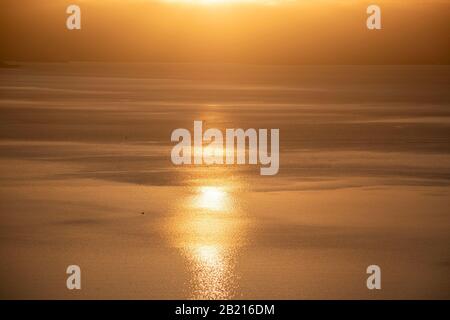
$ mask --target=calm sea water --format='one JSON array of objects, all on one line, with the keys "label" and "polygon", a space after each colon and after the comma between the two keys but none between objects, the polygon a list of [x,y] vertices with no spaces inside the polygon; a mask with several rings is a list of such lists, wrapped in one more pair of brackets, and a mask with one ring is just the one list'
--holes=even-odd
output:
[{"label": "calm sea water", "polygon": [[[449,198],[450,166],[450,99],[448,66],[274,66],[167,64],[121,64],[69,63],[65,64],[26,64],[14,69],[0,69],[0,258],[0,297],[5,298],[61,298],[240,299],[367,298],[449,298],[450,234]],[[170,133],[177,128],[193,129],[193,120],[203,120],[206,128],[280,128],[280,170],[277,176],[259,176],[259,166],[200,166],[174,167],[170,160]],[[67,291],[65,268],[75,263],[82,268],[82,291]],[[382,290],[375,292],[366,289],[366,267],[377,263],[382,269]]]}]

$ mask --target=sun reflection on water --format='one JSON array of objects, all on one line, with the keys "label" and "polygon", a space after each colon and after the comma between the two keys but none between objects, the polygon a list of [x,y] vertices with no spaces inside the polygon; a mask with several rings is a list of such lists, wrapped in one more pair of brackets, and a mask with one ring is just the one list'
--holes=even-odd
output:
[{"label": "sun reflection on water", "polygon": [[224,188],[213,186],[203,186],[199,188],[199,194],[195,202],[195,206],[202,209],[206,209],[216,211],[225,210],[228,204],[228,195]]},{"label": "sun reflection on water", "polygon": [[227,299],[232,297],[232,293],[236,285],[230,253],[218,244],[213,244],[203,245],[199,244],[191,248],[188,252],[188,258],[191,263],[191,269],[193,276],[191,280],[191,297],[194,299]]},{"label": "sun reflection on water", "polygon": [[237,288],[236,273],[234,268],[236,257],[245,240],[246,220],[240,207],[236,190],[236,186],[230,186],[225,182],[212,184],[206,180],[201,184],[192,188],[189,194],[178,202],[176,212],[171,223],[171,232],[170,237],[187,261],[190,275],[189,286],[189,298],[194,299],[230,299],[235,295]]}]

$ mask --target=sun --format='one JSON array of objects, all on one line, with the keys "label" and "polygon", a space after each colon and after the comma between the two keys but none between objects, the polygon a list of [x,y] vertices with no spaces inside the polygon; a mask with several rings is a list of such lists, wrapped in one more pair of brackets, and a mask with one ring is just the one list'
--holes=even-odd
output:
[{"label": "sun", "polygon": [[174,3],[197,4],[195,5],[205,5],[224,4],[240,2],[239,0],[164,0],[165,2]]},{"label": "sun", "polygon": [[[251,4],[272,5],[276,4],[279,2],[284,1],[282,0],[161,0],[168,3],[180,3],[198,5],[215,5],[224,4],[222,5],[231,4]],[[289,0],[283,0],[285,1],[289,1]]]},{"label": "sun", "polygon": [[201,0],[199,1],[205,4],[209,4],[222,3],[228,2],[225,0]]}]

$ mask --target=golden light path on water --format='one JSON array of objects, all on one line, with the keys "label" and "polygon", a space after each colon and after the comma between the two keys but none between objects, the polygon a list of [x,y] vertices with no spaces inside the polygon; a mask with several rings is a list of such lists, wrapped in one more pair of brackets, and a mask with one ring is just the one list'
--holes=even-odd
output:
[{"label": "golden light path on water", "polygon": [[198,193],[199,193],[195,202],[195,206],[201,209],[208,209],[212,211],[224,211],[228,208],[229,204],[229,196],[227,192],[223,187],[211,186],[203,186],[198,188]]},{"label": "golden light path on water", "polygon": [[189,189],[188,194],[175,205],[176,209],[170,223],[170,239],[179,250],[186,260],[189,270],[190,277],[189,282],[189,299],[229,299],[234,297],[238,287],[234,265],[238,254],[245,241],[247,220],[239,203],[238,195],[240,187],[236,182],[230,183],[226,176],[226,170],[222,168],[208,168],[207,170],[224,171],[223,179],[197,179]]}]

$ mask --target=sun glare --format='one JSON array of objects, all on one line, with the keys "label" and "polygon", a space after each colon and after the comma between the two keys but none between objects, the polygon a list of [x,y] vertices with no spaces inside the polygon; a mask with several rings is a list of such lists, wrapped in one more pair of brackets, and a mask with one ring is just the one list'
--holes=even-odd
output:
[{"label": "sun glare", "polygon": [[283,2],[291,2],[296,0],[162,0],[163,2],[170,3],[180,3],[198,5],[204,5],[227,4],[251,4],[270,5],[274,5]]},{"label": "sun glare", "polygon": [[197,206],[200,208],[216,211],[224,209],[226,206],[226,201],[227,193],[220,187],[205,186],[200,188],[200,193],[197,200]]}]

